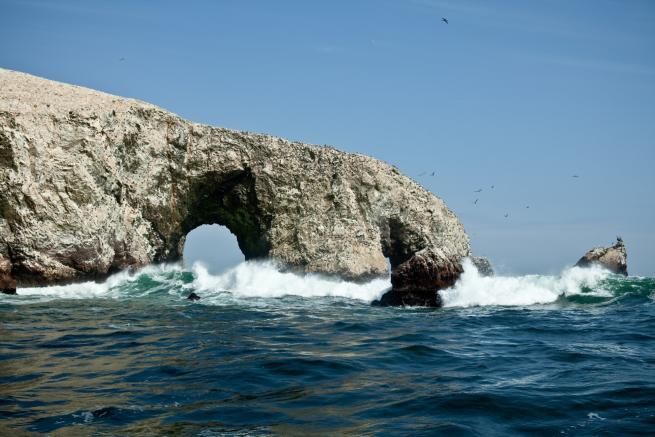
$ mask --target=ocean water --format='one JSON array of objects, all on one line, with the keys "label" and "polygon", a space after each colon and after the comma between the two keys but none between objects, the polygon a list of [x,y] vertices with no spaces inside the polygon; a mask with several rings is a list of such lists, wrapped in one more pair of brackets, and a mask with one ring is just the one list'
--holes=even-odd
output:
[{"label": "ocean water", "polygon": [[[566,268],[559,276],[480,277],[470,263],[454,288],[443,291],[444,309],[370,307],[370,303],[390,286],[387,278],[363,284],[279,272],[272,264],[247,262],[217,276],[198,265],[188,269],[175,265],[149,267],[133,274],[117,274],[105,282],[19,290],[19,296],[0,296],[0,435],[44,434],[61,435],[514,435],[652,435],[655,429],[655,278],[614,276],[600,269]],[[191,290],[203,297],[195,303],[185,299]]]}]

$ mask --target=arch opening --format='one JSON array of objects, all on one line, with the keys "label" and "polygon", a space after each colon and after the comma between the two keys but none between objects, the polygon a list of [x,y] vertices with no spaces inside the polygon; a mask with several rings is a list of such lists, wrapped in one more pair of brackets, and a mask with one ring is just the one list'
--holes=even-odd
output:
[{"label": "arch opening", "polygon": [[218,274],[245,261],[245,257],[240,249],[235,235],[231,233],[227,227],[216,224],[198,226],[187,234],[183,250],[183,260],[186,267],[190,267],[197,262],[201,262],[211,274]]},{"label": "arch opening", "polygon": [[219,273],[246,260],[267,257],[269,249],[266,231],[270,218],[261,211],[255,190],[255,178],[249,169],[229,173],[207,172],[192,181],[187,199],[184,219],[181,224],[182,235],[178,247],[178,253],[181,252],[185,265],[190,266],[197,261],[202,261],[211,273]]},{"label": "arch opening", "polygon": [[[264,258],[269,254],[269,245],[266,231],[270,224],[270,218],[260,208],[255,189],[255,179],[250,171],[247,169],[227,174],[214,172],[206,173],[194,180],[190,187],[186,209],[186,213],[181,228],[184,236],[199,226],[216,224],[226,227],[236,238],[240,249],[246,259]],[[180,242],[185,241],[183,236]]]}]

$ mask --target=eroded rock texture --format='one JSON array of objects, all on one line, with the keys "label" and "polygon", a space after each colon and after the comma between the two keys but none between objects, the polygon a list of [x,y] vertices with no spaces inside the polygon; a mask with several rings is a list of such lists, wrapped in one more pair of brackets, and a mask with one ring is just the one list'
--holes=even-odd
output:
[{"label": "eroded rock texture", "polygon": [[427,248],[416,253],[410,258],[393,269],[391,277],[392,289],[383,295],[375,304],[385,306],[389,305],[418,306],[441,306],[441,299],[438,290],[452,286],[463,271],[461,260],[454,259],[444,252],[437,248]]},{"label": "eroded rock texture", "polygon": [[627,252],[623,240],[619,237],[617,237],[617,241],[613,246],[607,247],[599,247],[589,250],[575,265],[579,267],[586,267],[594,264],[599,265],[617,274],[628,275],[627,268]]},{"label": "eroded rock texture", "polygon": [[[433,280],[436,287],[452,283],[461,270],[460,260],[470,253],[468,238],[456,216],[441,201],[392,166],[369,157],[252,133],[239,132],[189,122],[150,104],[0,69],[0,286],[9,289],[18,285],[38,285],[102,277],[112,272],[155,262],[174,261],[181,257],[186,234],[199,225],[216,223],[228,227],[236,236],[246,259],[269,257],[290,268],[339,275],[352,280],[387,274],[387,256],[404,291]],[[431,263],[414,263],[418,271],[405,267],[420,251],[438,254]]]}]

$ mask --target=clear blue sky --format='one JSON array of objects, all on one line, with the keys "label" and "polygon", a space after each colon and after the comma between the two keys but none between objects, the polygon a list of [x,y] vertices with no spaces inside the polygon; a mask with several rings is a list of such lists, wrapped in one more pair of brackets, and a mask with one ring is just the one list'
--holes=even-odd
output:
[{"label": "clear blue sky", "polygon": [[262,132],[375,156],[395,165],[446,201],[464,223],[476,253],[488,256],[501,271],[519,273],[555,272],[572,263],[592,246],[610,244],[619,233],[628,244],[630,273],[655,275],[655,1],[583,0],[516,1],[428,0],[269,1],[231,0],[177,2],[134,0],[0,0],[0,66],[155,103],[194,121],[238,129]]}]

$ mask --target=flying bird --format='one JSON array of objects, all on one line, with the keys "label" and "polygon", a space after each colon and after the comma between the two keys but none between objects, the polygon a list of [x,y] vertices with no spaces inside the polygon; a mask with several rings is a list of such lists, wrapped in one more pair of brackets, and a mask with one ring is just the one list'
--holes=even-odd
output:
[{"label": "flying bird", "polygon": [[431,176],[435,176],[435,172],[433,171],[431,174]]},{"label": "flying bird", "polygon": [[480,189],[473,191],[476,193],[478,193],[482,191],[482,188],[478,188]]},{"label": "flying bird", "polygon": [[528,205],[524,208],[528,209],[531,207]]},{"label": "flying bird", "polygon": [[448,19],[444,17],[443,16],[441,20],[447,24],[449,24]]},{"label": "flying bird", "polygon": [[572,175],[573,178],[579,178],[579,176],[577,175]]},{"label": "flying bird", "polygon": [[123,57],[122,56],[119,60],[120,62],[125,61],[125,58]]},{"label": "flying bird", "polygon": [[492,186],[489,188],[494,189],[494,185],[490,185]]},{"label": "flying bird", "polygon": [[473,202],[476,206],[479,199],[477,199]]},{"label": "flying bird", "polygon": [[506,218],[510,215],[507,213],[503,216]]}]

